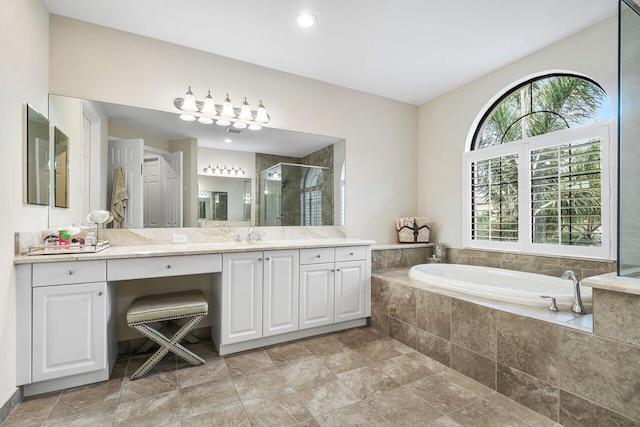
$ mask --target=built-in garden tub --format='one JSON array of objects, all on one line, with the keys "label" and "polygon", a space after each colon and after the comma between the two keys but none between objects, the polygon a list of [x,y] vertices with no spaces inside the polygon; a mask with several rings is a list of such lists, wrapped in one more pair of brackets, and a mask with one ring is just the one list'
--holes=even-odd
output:
[{"label": "built-in garden tub", "polygon": [[[437,287],[461,293],[499,301],[530,306],[549,306],[549,300],[541,298],[541,296],[551,296],[555,298],[560,309],[570,309],[573,299],[573,281],[543,275],[495,268],[454,264],[421,264],[411,268],[409,272],[410,277],[426,284]],[[590,305],[592,301],[592,295],[591,288],[581,287],[582,302],[586,305]]]}]

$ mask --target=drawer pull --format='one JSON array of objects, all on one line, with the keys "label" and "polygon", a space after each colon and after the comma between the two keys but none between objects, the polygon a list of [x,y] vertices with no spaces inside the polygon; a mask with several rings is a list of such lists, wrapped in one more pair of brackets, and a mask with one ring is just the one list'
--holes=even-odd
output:
[{"label": "drawer pull", "polygon": [[167,265],[167,267],[165,268],[170,269],[173,267],[170,265],[171,264]]},{"label": "drawer pull", "polygon": [[69,275],[73,275],[74,271],[73,270],[69,270],[67,274]]},{"label": "drawer pull", "polygon": [[270,257],[266,257],[265,259],[266,261],[270,261]]},{"label": "drawer pull", "polygon": [[259,261],[259,262],[264,260],[262,259],[264,258],[258,258],[257,261]]},{"label": "drawer pull", "polygon": [[354,252],[350,252],[349,254],[350,256],[354,256]]},{"label": "drawer pull", "polygon": [[102,291],[98,291],[98,296],[102,296],[103,294],[103,292]]},{"label": "drawer pull", "polygon": [[317,257],[315,258],[321,258],[321,255],[319,254],[315,256]]}]

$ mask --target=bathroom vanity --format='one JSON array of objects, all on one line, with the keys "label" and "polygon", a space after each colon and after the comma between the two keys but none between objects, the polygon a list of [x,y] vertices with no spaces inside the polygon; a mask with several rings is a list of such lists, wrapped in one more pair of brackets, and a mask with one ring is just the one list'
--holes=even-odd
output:
[{"label": "bathroom vanity", "polygon": [[[96,254],[33,256],[20,256],[15,259],[17,276],[17,384],[25,386],[25,396],[109,379],[117,356],[117,297],[119,281],[200,274],[210,274],[213,290],[211,335],[220,355],[363,325],[370,314],[371,270],[371,241],[351,239],[301,239],[252,243],[210,243],[171,245],[117,246]],[[181,280],[177,277],[175,288],[179,291]]]}]

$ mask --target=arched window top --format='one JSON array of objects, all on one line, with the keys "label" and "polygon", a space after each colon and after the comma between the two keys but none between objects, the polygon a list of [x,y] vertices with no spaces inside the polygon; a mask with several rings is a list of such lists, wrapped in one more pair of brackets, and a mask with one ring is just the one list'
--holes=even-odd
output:
[{"label": "arched window top", "polygon": [[503,144],[607,119],[613,118],[612,105],[603,89],[595,82],[585,77],[567,74],[556,74],[537,77],[521,84],[503,95],[488,111],[480,122],[473,139],[472,150],[480,149]]}]

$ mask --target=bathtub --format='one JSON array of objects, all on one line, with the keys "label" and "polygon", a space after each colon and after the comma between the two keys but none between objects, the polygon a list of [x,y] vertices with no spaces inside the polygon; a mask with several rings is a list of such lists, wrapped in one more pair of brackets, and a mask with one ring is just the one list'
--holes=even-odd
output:
[{"label": "bathtub", "polygon": [[[549,295],[555,297],[560,308],[570,310],[573,299],[573,285],[571,281],[544,275],[494,268],[453,264],[421,264],[411,268],[409,274],[411,278],[432,286],[470,295],[496,300],[531,306],[549,306],[551,300],[540,298],[541,295]],[[584,305],[590,305],[592,301],[592,288],[581,286],[581,297]]]}]

